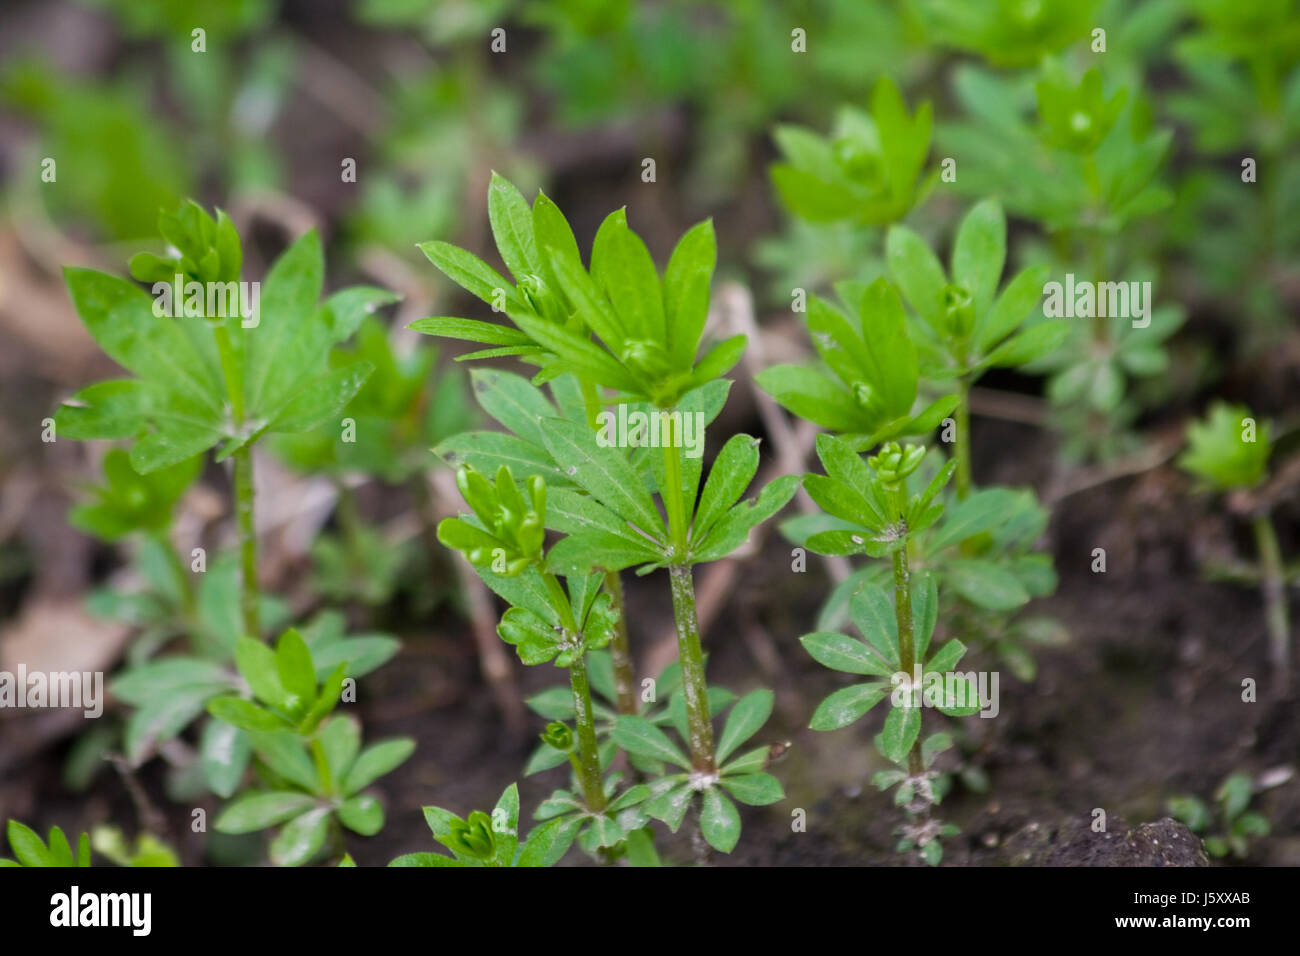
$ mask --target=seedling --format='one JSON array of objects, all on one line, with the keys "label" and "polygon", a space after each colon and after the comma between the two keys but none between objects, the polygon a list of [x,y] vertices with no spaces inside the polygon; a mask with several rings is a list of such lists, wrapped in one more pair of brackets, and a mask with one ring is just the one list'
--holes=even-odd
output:
[{"label": "seedling", "polygon": [[1171,798],[1167,805],[1168,812],[1198,834],[1211,833],[1203,837],[1206,849],[1212,857],[1223,858],[1230,855],[1238,859],[1245,859],[1249,856],[1250,839],[1269,835],[1271,829],[1267,818],[1260,813],[1248,809],[1255,791],[1250,775],[1242,771],[1226,777],[1214,794],[1214,805],[1210,806],[1195,796],[1182,795]]},{"label": "seedling", "polygon": [[615,819],[613,815],[645,800],[646,788],[636,786],[611,800],[617,779],[606,781],[595,734],[593,707],[587,672],[586,653],[609,645],[618,621],[608,593],[602,593],[600,574],[566,574],[567,589],[552,570],[543,549],[547,517],[547,488],[540,474],[531,476],[526,483],[527,499],[522,496],[508,467],[502,464],[493,483],[468,465],[458,471],[458,485],[473,515],[443,520],[437,530],[441,543],[464,554],[489,587],[511,604],[497,628],[501,638],[513,646],[522,662],[531,666],[552,661],[569,672],[576,726],[576,750],[571,736],[565,736],[566,750],[574,749],[574,768],[582,803],[574,802],[575,828],[590,851],[620,843],[626,829],[639,829],[645,822],[643,817]]},{"label": "seedling", "polygon": [[[1249,493],[1265,481],[1271,449],[1271,423],[1258,423],[1248,408],[1215,401],[1204,421],[1192,422],[1187,429],[1188,446],[1178,461],[1180,466],[1197,477],[1211,491]],[[1287,578],[1275,529],[1266,503],[1258,503],[1245,494],[1257,548],[1272,662],[1284,684],[1289,680],[1291,654]]]},{"label": "seedling", "polygon": [[932,108],[929,102],[924,103],[910,116],[898,88],[886,77],[879,80],[872,94],[870,114],[852,107],[841,107],[833,134],[827,138],[794,126],[779,126],[773,134],[786,162],[774,165],[770,173],[778,193],[789,208],[807,221],[822,223],[848,220],[868,226],[898,221],[926,195],[935,178],[918,182],[930,147]]},{"label": "seedling", "polygon": [[[143,252],[131,258],[131,275],[160,289],[197,282],[204,293],[189,301],[200,315],[183,319],[156,314],[156,300],[128,280],[87,269],[69,268],[65,274],[72,300],[87,328],[106,353],[136,377],[98,383],[78,392],[56,415],[58,434],[75,439],[131,440],[130,463],[142,475],[178,464],[217,446],[217,461],[233,458],[235,509],[240,542],[241,606],[244,634],[260,637],[251,447],[268,433],[309,431],[336,417],[372,371],[366,362],[331,370],[325,364],[330,347],[349,337],[368,312],[393,298],[384,291],[362,287],[344,290],[319,303],[324,266],[319,238],[313,230],[297,241],[277,260],[266,277],[258,316],[240,281],[242,253],[238,232],[223,211],[214,219],[193,201],[159,217],[159,231],[172,250],[166,258]],[[224,305],[211,315],[207,306],[219,302]]]},{"label": "seedling", "polygon": [[338,704],[348,666],[345,661],[333,666],[323,679],[318,675],[331,665],[316,660],[299,632],[290,629],[281,636],[274,651],[259,641],[241,636],[234,651],[241,675],[256,700],[228,694],[209,701],[206,707],[215,718],[251,735],[251,746],[272,789],[245,793],[226,807],[214,822],[219,833],[247,833],[285,824],[271,846],[272,863],[293,867],[309,862],[323,850],[328,839],[341,843],[339,825],[367,837],[380,831],[385,817],[378,799],[362,790],[409,758],[416,744],[404,737],[361,748],[361,726],[349,716],[338,716],[326,720]]},{"label": "seedling", "polygon": [[[474,256],[441,242],[421,247],[438,266],[485,301],[504,310],[515,327],[454,318],[421,319],[416,329],[494,346],[471,357],[511,354],[541,367],[540,379],[553,381],[568,373],[577,376],[585,400],[586,424],[528,413],[520,432],[542,440],[549,462],[584,493],[566,496],[547,521],[549,528],[568,534],[547,555],[547,572],[579,577],[597,571],[607,575],[634,566],[670,569],[692,767],[701,780],[715,781],[718,772],[695,606],[692,565],[725,557],[742,544],[751,528],[780,509],[795,492],[799,478],[789,475],[770,484],[754,503],[736,504],[758,468],[758,447],[748,436],[734,436],[721,451],[702,493],[700,458],[683,456],[683,415],[704,411],[706,390],[737,362],[745,342],[739,335],[712,346],[697,362],[708,306],[709,283],[716,255],[711,223],[702,223],[687,232],[674,251],[661,281],[644,243],[629,229],[622,210],[609,215],[595,237],[589,270],[584,268],[571,230],[554,204],[541,195],[530,211],[519,192],[495,177],[488,205],[499,250],[520,285],[514,287]],[[667,522],[652,499],[646,480],[617,442],[597,441],[601,388],[613,389],[624,404],[643,404],[660,417],[662,455],[648,458],[648,471],[661,495]],[[515,543],[496,539],[506,561],[525,566],[540,553],[540,539],[531,552],[519,553]],[[485,560],[493,544],[461,531],[458,550],[478,550]],[[579,721],[579,752],[587,762],[597,749],[584,742],[589,715]],[[594,771],[582,786],[588,809],[599,805]]]},{"label": "seedling", "polygon": [[823,510],[854,527],[817,533],[808,538],[808,548],[820,554],[890,556],[893,570],[893,603],[885,589],[866,584],[851,599],[852,616],[866,643],[839,634],[818,632],[800,639],[813,658],[833,669],[875,678],[834,692],[817,708],[810,725],[815,730],[835,730],[854,722],[882,700],[890,698],[890,709],[876,744],[881,753],[900,769],[879,772],[874,779],[881,790],[897,787],[894,800],[908,815],[897,848],[901,852],[916,850],[929,865],[942,860],[941,839],[955,834],[957,829],[930,816],[942,795],[935,786],[934,758],[951,744],[950,736],[941,732],[922,739],[922,707],[931,706],[950,716],[967,716],[981,710],[979,691],[969,677],[952,672],[966,650],[961,641],[950,640],[932,654],[928,654],[940,607],[934,575],[920,574],[913,583],[907,547],[912,536],[935,523],[944,509],[939,494],[956,469],[955,461],[944,465],[921,493],[908,495],[906,480],[920,465],[926,451],[920,446],[887,444],[865,464],[848,441],[824,434],[818,438],[818,453],[827,475],[806,475],[803,487]]},{"label": "seedling", "polygon": [[519,798],[516,784],[511,784],[503,793],[492,813],[473,811],[466,820],[438,807],[424,807],[424,816],[435,840],[450,851],[453,856],[430,852],[408,853],[391,861],[389,866],[408,867],[548,867],[557,864],[573,842],[580,821],[572,819],[553,819],[534,828],[523,842],[518,839],[519,815]]}]

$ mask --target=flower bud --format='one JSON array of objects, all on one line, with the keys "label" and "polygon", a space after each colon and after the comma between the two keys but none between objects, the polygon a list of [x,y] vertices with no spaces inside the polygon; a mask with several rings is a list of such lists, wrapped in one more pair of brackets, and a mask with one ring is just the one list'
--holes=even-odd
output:
[{"label": "flower bud", "polygon": [[555,721],[548,724],[545,731],[540,735],[543,742],[556,750],[567,753],[572,751],[574,743],[572,731],[564,722]]}]

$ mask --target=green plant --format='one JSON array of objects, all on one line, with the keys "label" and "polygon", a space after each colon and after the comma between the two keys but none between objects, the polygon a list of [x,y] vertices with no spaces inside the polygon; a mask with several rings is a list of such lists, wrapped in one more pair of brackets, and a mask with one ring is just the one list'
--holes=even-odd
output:
[{"label": "green plant", "polygon": [[[1187,429],[1188,446],[1179,459],[1178,465],[1198,478],[1203,485],[1216,492],[1250,492],[1265,480],[1271,450],[1271,423],[1258,423],[1247,407],[1219,401],[1212,404],[1206,420],[1192,422]],[[1284,684],[1288,681],[1291,661],[1289,612],[1287,594],[1287,577],[1275,528],[1266,500],[1248,506],[1258,554],[1261,587],[1265,603],[1271,660]]]},{"label": "green plant", "polygon": [[1214,794],[1214,806],[1209,806],[1199,798],[1191,795],[1173,796],[1167,803],[1167,810],[1174,817],[1187,825],[1194,833],[1203,834],[1215,828],[1209,835],[1203,836],[1206,850],[1214,857],[1221,858],[1231,855],[1239,859],[1246,859],[1249,854],[1251,838],[1268,836],[1271,829],[1268,820],[1263,814],[1248,809],[1255,791],[1250,774],[1238,771],[1226,777]]},{"label": "green plant", "polygon": [[271,860],[278,865],[297,866],[315,859],[330,838],[341,855],[341,826],[366,837],[376,834],[384,824],[384,810],[376,797],[363,790],[409,758],[416,744],[408,738],[391,739],[362,749],[360,723],[346,715],[327,719],[339,703],[348,668],[347,662],[339,662],[322,678],[319,674],[330,666],[314,659],[306,641],[292,628],[281,635],[274,652],[260,641],[241,636],[236,644],[235,656],[239,672],[255,699],[227,694],[207,701],[207,710],[217,719],[249,734],[259,772],[270,789],[246,792],[226,806],[213,824],[220,833],[247,833],[285,824],[271,845]]},{"label": "green plant", "polygon": [[[468,357],[511,354],[540,367],[539,380],[551,381],[553,394],[562,375],[577,377],[587,421],[544,416],[545,400],[510,415],[508,426],[547,449],[543,466],[560,469],[580,492],[558,491],[546,525],[565,534],[546,557],[546,573],[578,578],[596,572],[604,574],[608,591],[618,570],[669,568],[693,767],[704,779],[718,774],[690,567],[728,555],[744,542],[751,528],[786,504],[798,485],[796,475],[776,480],[752,503],[737,503],[758,469],[758,449],[749,436],[734,436],[722,450],[701,493],[701,458],[682,454],[688,426],[702,442],[706,407],[721,394],[718,379],[738,361],[745,337],[733,336],[699,355],[716,252],[710,223],[693,227],[678,244],[661,279],[643,242],[629,228],[621,210],[607,217],[594,239],[590,269],[584,268],[571,230],[554,204],[540,194],[531,211],[521,194],[499,177],[494,177],[488,205],[499,250],[520,285],[513,286],[475,256],[442,242],[421,247],[440,268],[487,303],[505,311],[514,328],[467,319],[433,318],[414,323],[419,330],[494,346]],[[494,537],[459,527],[452,543],[482,567],[495,548],[508,570],[541,560],[538,531],[503,524]],[[625,411],[645,411],[659,428],[658,452],[632,460],[627,447],[648,443],[614,435],[614,425],[602,415],[601,388],[613,389]],[[579,722],[579,753],[588,764],[595,762],[596,748],[589,703]],[[588,808],[603,803],[593,769],[582,784]],[[507,500],[513,484],[497,481],[496,498]],[[550,602],[552,616],[565,610],[558,596]],[[661,513],[648,486],[657,487],[665,511]]]},{"label": "green plant", "polygon": [[906,226],[894,225],[887,236],[887,256],[891,273],[917,318],[911,327],[919,356],[921,377],[942,383],[956,381],[958,392],[955,445],[957,497],[962,501],[972,490],[969,394],[971,386],[990,368],[1022,366],[1053,352],[1065,338],[1069,328],[1065,320],[1035,318],[1048,272],[1045,266],[1030,266],[1018,273],[997,293],[1006,258],[1006,218],[998,201],[987,199],[972,208],[958,226],[948,273],[922,238]]},{"label": "green plant", "polygon": [[475,810],[465,820],[439,807],[424,807],[424,816],[435,840],[452,852],[452,856],[429,852],[409,853],[394,859],[388,866],[411,867],[481,867],[485,866],[530,867],[552,867],[562,858],[576,836],[578,820],[551,820],[534,827],[523,842],[518,839],[519,799],[517,785],[512,784],[504,791],[491,814]]},{"label": "green plant", "polygon": [[75,854],[67,838],[59,827],[52,827],[47,841],[42,841],[38,834],[20,822],[10,819],[7,824],[6,834],[10,848],[17,860],[0,858],[0,867],[89,867],[91,863],[90,851],[91,847],[89,834],[82,833],[78,840]]},{"label": "green plant", "polygon": [[293,244],[270,268],[263,296],[240,284],[242,253],[239,236],[231,220],[220,210],[215,220],[192,201],[159,217],[158,229],[173,251],[167,258],[143,252],[131,258],[132,275],[160,291],[174,284],[199,283],[193,317],[176,319],[155,311],[158,301],[127,280],[88,269],[68,268],[65,276],[75,307],[91,334],[107,354],[136,377],[98,383],[82,390],[60,408],[55,419],[59,434],[76,439],[132,440],[129,463],[142,475],[177,464],[217,446],[217,461],[233,458],[235,510],[240,541],[241,605],[244,633],[260,637],[251,446],[267,433],[308,431],[337,416],[372,371],[362,362],[331,370],[324,365],[331,346],[349,337],[367,313],[394,297],[378,289],[359,287],[344,290],[319,303],[324,264],[319,237],[312,231]]},{"label": "green plant", "polygon": [[[543,548],[547,518],[547,487],[541,475],[530,476],[526,483],[527,500],[521,493],[508,466],[501,465],[493,483],[469,465],[458,470],[458,486],[473,515],[443,519],[437,530],[441,543],[464,554],[487,585],[510,604],[497,628],[501,638],[513,646],[522,662],[531,666],[551,661],[569,671],[576,731],[576,749],[572,735],[565,736],[566,748],[574,752],[573,766],[582,801],[573,804],[584,845],[592,851],[620,843],[625,829],[639,829],[645,822],[634,809],[647,795],[644,786],[633,787],[613,800],[605,776],[596,736],[585,654],[609,645],[619,621],[608,593],[601,591],[601,574],[574,573],[566,576],[567,590],[553,571]],[[624,827],[611,815],[633,808],[632,826]]]},{"label": "green plant", "polygon": [[908,548],[912,536],[935,524],[944,508],[939,494],[956,469],[955,461],[942,467],[922,492],[909,495],[906,480],[919,467],[926,451],[920,446],[887,444],[864,464],[851,443],[826,434],[818,437],[818,453],[827,474],[805,476],[804,487],[812,499],[828,513],[855,528],[824,531],[808,537],[807,546],[817,553],[838,555],[857,554],[891,558],[893,601],[886,589],[866,583],[850,599],[852,617],[867,643],[834,633],[816,632],[800,639],[813,658],[832,669],[874,678],[833,692],[816,710],[809,725],[816,730],[834,730],[851,724],[887,697],[891,706],[875,745],[898,769],[879,772],[874,779],[881,790],[897,787],[894,800],[908,815],[897,847],[900,852],[915,850],[932,866],[942,859],[941,839],[956,834],[957,828],[931,817],[943,794],[935,784],[934,758],[953,742],[946,732],[922,737],[922,709],[929,705],[950,716],[968,716],[981,710],[980,693],[970,676],[953,672],[966,647],[954,638],[929,654],[940,609],[935,575],[910,571]]},{"label": "green plant", "polygon": [[146,832],[138,834],[134,842],[130,842],[119,827],[108,825],[101,825],[94,828],[91,835],[91,844],[96,852],[122,867],[180,867],[180,862],[174,850],[153,834]]},{"label": "green plant", "polygon": [[932,105],[926,101],[910,117],[897,87],[887,77],[879,80],[872,94],[870,114],[852,107],[841,107],[833,134],[827,138],[795,126],[778,126],[773,135],[786,161],[772,166],[771,175],[778,194],[791,210],[808,221],[821,223],[849,220],[859,224],[880,224],[900,220],[931,189],[933,178],[917,183],[929,151],[932,120]]}]

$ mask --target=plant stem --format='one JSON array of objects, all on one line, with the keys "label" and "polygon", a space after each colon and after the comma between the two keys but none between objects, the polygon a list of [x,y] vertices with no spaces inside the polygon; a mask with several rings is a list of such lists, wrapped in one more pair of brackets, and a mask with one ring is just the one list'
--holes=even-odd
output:
[{"label": "plant stem", "polygon": [[236,515],[241,561],[242,586],[241,591],[241,606],[243,626],[246,636],[256,639],[261,637],[257,572],[256,538],[254,523],[254,498],[251,448],[246,444],[234,453],[234,480],[236,503]]},{"label": "plant stem", "polygon": [[957,464],[955,476],[956,494],[959,501],[965,500],[970,492],[972,483],[970,420],[970,378],[964,375],[959,380],[959,399],[956,411],[956,460]]},{"label": "plant stem", "polygon": [[606,804],[603,787],[598,748],[595,733],[593,712],[584,654],[578,653],[573,656],[569,666],[570,681],[574,700],[579,751],[580,780],[587,809],[595,812],[603,811]]},{"label": "plant stem", "polygon": [[693,770],[710,775],[716,772],[716,765],[706,678],[699,629],[691,567],[675,565],[669,568],[675,622],[678,635],[678,647],[689,732],[689,740]]},{"label": "plant stem", "polygon": [[667,512],[674,559],[669,569],[672,598],[688,723],[692,764],[694,771],[707,774],[717,773],[706,677],[700,638],[692,569],[684,560],[687,554],[689,533],[682,494],[680,448],[669,424],[669,438],[664,444],[665,466],[665,487],[661,492]]},{"label": "plant stem", "polygon": [[1289,619],[1285,579],[1278,540],[1268,513],[1261,513],[1254,518],[1253,525],[1256,542],[1262,568],[1262,586],[1270,644],[1270,656],[1284,687],[1289,684],[1290,652]]},{"label": "plant stem", "polygon": [[[592,702],[585,661],[585,648],[580,646],[572,656],[568,667],[573,695],[578,746],[578,777],[587,809],[597,812],[604,810],[605,801],[598,746],[596,737]],[[582,642],[582,637],[569,600],[557,577],[544,570],[541,574],[568,640]]]},{"label": "plant stem", "polygon": [[[913,680],[916,662],[910,589],[910,574],[908,564],[906,541],[902,546],[893,552],[893,567],[896,619],[899,638],[900,668]],[[919,733],[908,756],[908,773],[913,776],[919,776],[924,768],[921,753],[921,737]]]}]

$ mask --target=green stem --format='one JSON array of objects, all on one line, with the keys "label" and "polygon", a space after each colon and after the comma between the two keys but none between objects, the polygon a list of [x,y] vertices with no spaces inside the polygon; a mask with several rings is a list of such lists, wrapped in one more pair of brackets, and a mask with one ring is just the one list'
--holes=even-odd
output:
[{"label": "green stem", "polygon": [[598,813],[604,810],[606,803],[603,788],[598,747],[596,737],[591,696],[587,674],[584,653],[576,653],[572,658],[569,667],[570,682],[574,700],[579,751],[580,780],[587,809]]},{"label": "green stem", "polygon": [[1270,656],[1284,686],[1289,683],[1290,653],[1289,618],[1285,580],[1280,549],[1274,527],[1268,514],[1263,512],[1254,518],[1253,527],[1262,569],[1262,586],[1270,644]]},{"label": "green stem", "polygon": [[675,622],[678,636],[678,649],[687,714],[692,765],[695,771],[706,774],[717,773],[707,687],[691,567],[676,565],[669,568]]},{"label": "green stem", "polygon": [[241,605],[243,628],[246,635],[255,639],[261,636],[257,571],[256,539],[254,523],[254,499],[251,449],[247,444],[234,453],[234,480],[236,504],[236,514],[242,574]]},{"label": "green stem", "polygon": [[670,424],[664,445],[665,465],[665,485],[662,495],[667,513],[674,560],[669,569],[672,599],[687,716],[693,769],[704,774],[717,773],[707,685],[700,637],[692,570],[684,561],[688,550],[689,531],[681,488],[681,449]]},{"label": "green stem", "polygon": [[[585,660],[585,649],[580,648],[571,657],[569,672],[574,704],[578,746],[578,777],[587,808],[595,812],[601,812],[606,805],[595,726],[592,701]],[[554,574],[542,571],[541,575],[550,596],[552,604],[560,615],[561,625],[569,641],[581,641],[582,637],[568,598],[558,579]]]},{"label": "green stem", "polygon": [[959,399],[956,411],[956,460],[957,464],[955,476],[957,497],[959,501],[965,500],[971,490],[972,482],[970,425],[970,377],[963,375],[959,380]]},{"label": "green stem", "polygon": [[[913,680],[916,663],[907,548],[905,544],[893,552],[893,570],[896,618],[899,640],[900,669],[908,675],[909,680]],[[924,769],[921,753],[921,737],[919,733],[908,756],[908,773],[918,777]]]}]

